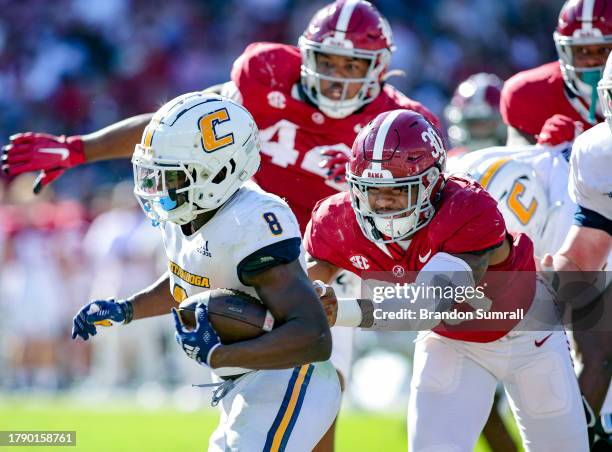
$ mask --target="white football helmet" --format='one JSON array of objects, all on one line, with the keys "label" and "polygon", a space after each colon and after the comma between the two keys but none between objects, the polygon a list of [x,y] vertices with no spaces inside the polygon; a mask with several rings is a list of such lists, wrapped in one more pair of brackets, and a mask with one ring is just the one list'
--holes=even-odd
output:
[{"label": "white football helmet", "polygon": [[157,111],[144,131],[141,143],[136,146],[132,161],[134,168],[135,187],[134,192],[147,216],[155,223],[170,221],[181,225],[189,223],[201,213],[219,208],[248,180],[256,173],[260,163],[260,146],[258,129],[253,118],[245,108],[229,99],[212,93],[195,92],[176,97]]},{"label": "white football helmet", "polygon": [[608,57],[602,77],[598,85],[599,97],[601,104],[603,113],[606,121],[612,132],[612,52]]},{"label": "white football helmet", "polygon": [[515,161],[508,157],[495,157],[479,163],[470,173],[498,202],[498,208],[504,218],[507,230],[514,232],[524,232],[537,244],[546,225],[549,211],[549,205],[547,193],[532,167],[525,163]]}]

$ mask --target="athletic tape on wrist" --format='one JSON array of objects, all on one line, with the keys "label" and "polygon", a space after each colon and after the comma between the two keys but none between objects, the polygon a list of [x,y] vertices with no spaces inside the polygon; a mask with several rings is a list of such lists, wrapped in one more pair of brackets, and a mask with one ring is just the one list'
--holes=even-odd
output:
[{"label": "athletic tape on wrist", "polygon": [[362,321],[362,314],[360,306],[356,298],[342,298],[337,300],[337,312],[335,326],[358,327]]}]

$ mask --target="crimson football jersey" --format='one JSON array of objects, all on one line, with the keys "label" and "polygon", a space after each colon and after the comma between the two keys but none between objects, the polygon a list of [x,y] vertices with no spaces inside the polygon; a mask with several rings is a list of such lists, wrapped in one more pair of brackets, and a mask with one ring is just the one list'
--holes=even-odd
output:
[{"label": "crimson football jersey", "polygon": [[[384,246],[373,243],[363,235],[351,205],[349,192],[339,193],[319,202],[315,208],[304,237],[305,248],[312,257],[352,272],[366,280],[377,272],[387,272],[401,282],[414,282],[405,280],[406,273],[420,271],[434,254],[441,252],[452,254],[473,253],[495,248],[509,235],[512,243],[511,251],[506,260],[494,266],[489,266],[488,271],[504,271],[502,282],[509,287],[500,288],[500,278],[490,277],[488,272],[479,284],[485,287],[484,293],[494,300],[491,311],[507,311],[524,308],[526,312],[532,301],[535,288],[535,266],[532,241],[524,234],[507,234],[502,215],[497,208],[497,202],[476,182],[456,177],[448,177],[433,218],[428,225],[414,234],[402,257],[395,252],[385,252]],[[437,333],[450,338],[477,342],[489,342],[498,339],[517,324],[515,320],[495,324],[495,331],[487,331],[485,327],[479,329],[478,322],[482,320],[471,320],[452,326],[442,323],[433,330]],[[521,285],[521,296],[509,288]],[[512,282],[508,278],[511,273],[518,278]],[[496,296],[492,298],[488,289],[493,290]]]},{"label": "crimson football jersey", "polygon": [[401,108],[414,110],[422,114],[439,128],[439,119],[419,103],[408,98],[391,86],[386,84],[376,99],[348,117],[340,119],[333,119],[326,116],[313,105],[304,101],[301,95],[300,78],[301,57],[299,49],[293,46],[271,43],[255,43],[248,46],[234,64],[230,78],[239,90],[243,105],[251,112],[260,130],[262,145],[262,163],[254,179],[263,189],[284,198],[294,211],[303,233],[316,202],[343,189],[342,185],[326,179],[326,170],[319,167],[322,150],[338,150],[350,155],[350,150],[358,131],[379,114],[386,111]]},{"label": "crimson football jersey", "polygon": [[[524,133],[534,135],[539,134],[546,120],[556,114],[561,114],[581,123],[585,131],[594,125],[588,122],[588,116],[589,108],[583,100],[572,93],[565,87],[558,60],[557,61],[518,73],[505,82],[501,96],[500,109],[504,122]],[[597,123],[604,119],[598,116]]]}]

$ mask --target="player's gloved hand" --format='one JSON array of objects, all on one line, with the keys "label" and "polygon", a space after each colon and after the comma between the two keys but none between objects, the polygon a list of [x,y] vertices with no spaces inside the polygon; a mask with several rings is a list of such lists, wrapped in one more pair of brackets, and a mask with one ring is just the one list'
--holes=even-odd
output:
[{"label": "player's gloved hand", "polygon": [[556,114],[547,119],[537,137],[537,143],[541,145],[555,146],[565,142],[572,142],[582,131],[582,124],[578,121],[573,120],[567,116],[560,114]]},{"label": "player's gloved hand", "polygon": [[218,336],[209,321],[207,306],[200,302],[196,307],[195,313],[196,319],[196,328],[191,331],[186,330],[182,324],[176,309],[172,307],[172,314],[174,318],[176,331],[175,336],[176,341],[182,348],[189,358],[193,359],[200,364],[210,366],[210,361],[213,351],[221,344]]},{"label": "player's gloved hand", "polygon": [[346,164],[350,157],[344,152],[339,150],[329,149],[320,152],[324,159],[319,163],[319,167],[327,169],[326,178],[339,183],[346,183]]},{"label": "player's gloved hand", "polygon": [[33,189],[36,194],[45,186],[61,176],[66,169],[76,166],[85,162],[84,145],[80,136],[55,136],[50,134],[27,132],[17,134],[10,137],[10,143],[2,148],[2,170],[9,175],[16,175],[26,172],[41,171],[35,181]]},{"label": "player's gloved hand", "polygon": [[106,327],[118,324],[127,324],[132,320],[133,314],[133,310],[132,303],[128,300],[120,301],[116,302],[113,298],[106,300],[98,300],[84,305],[73,319],[72,336],[72,340],[79,336],[84,340],[88,340],[90,336],[94,336],[97,334],[96,325]]}]

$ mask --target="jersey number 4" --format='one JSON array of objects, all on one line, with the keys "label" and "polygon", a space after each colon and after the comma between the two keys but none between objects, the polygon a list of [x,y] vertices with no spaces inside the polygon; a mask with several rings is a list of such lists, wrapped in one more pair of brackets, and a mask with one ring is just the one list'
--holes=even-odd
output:
[{"label": "jersey number 4", "polygon": [[[295,149],[296,135],[299,127],[295,124],[286,120],[281,120],[273,125],[260,131],[260,136],[262,144],[262,153],[270,157],[272,163],[284,168],[297,163],[300,155],[299,151]],[[349,156],[351,150],[345,143],[338,143],[338,144],[317,146],[312,148],[305,153],[300,166],[305,171],[316,174],[324,178],[326,178],[326,169],[320,167],[319,164],[322,160],[321,151],[334,150],[342,152]],[[326,179],[325,182],[329,186],[339,191],[345,190],[345,186]]]}]

